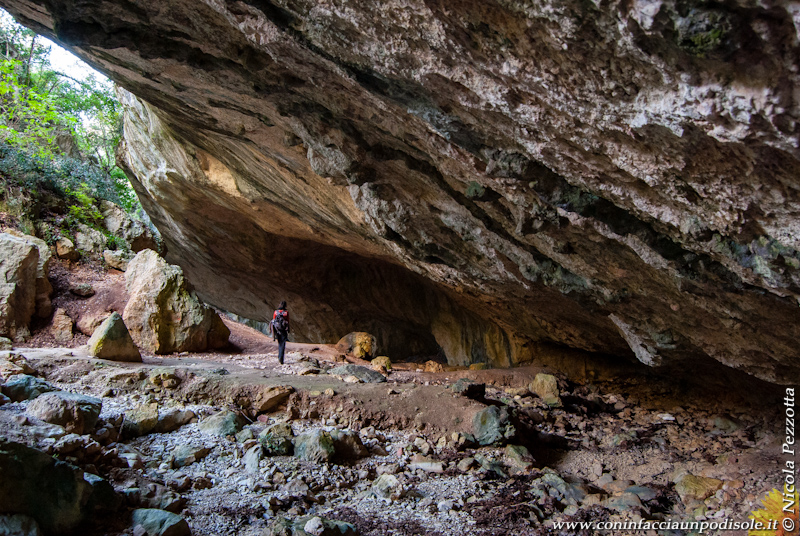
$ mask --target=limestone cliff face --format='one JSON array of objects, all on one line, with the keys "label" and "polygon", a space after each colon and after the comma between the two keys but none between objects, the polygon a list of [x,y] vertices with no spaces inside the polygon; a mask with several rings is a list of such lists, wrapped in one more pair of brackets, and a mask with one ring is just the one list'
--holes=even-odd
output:
[{"label": "limestone cliff face", "polygon": [[634,356],[649,365],[715,360],[770,381],[787,382],[800,371],[800,223],[798,111],[798,39],[800,12],[792,3],[743,0],[720,3],[637,0],[597,4],[577,1],[295,0],[165,0],[105,1],[0,0],[20,21],[60,41],[149,104],[127,97],[124,161],[171,254],[207,300],[243,316],[264,320],[279,298],[288,299],[299,336],[330,341],[353,329],[374,331],[389,349],[423,352],[440,345],[452,362],[489,361],[503,366],[535,358],[543,344],[554,343],[587,351]]}]

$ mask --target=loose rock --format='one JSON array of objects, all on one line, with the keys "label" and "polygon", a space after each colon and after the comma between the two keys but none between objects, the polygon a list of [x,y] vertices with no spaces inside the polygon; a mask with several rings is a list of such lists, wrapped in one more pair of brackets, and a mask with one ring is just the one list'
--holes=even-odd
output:
[{"label": "loose rock", "polygon": [[290,424],[286,423],[279,423],[269,427],[259,434],[258,440],[262,447],[263,453],[267,456],[286,456],[292,454],[294,447],[293,440],[294,434]]},{"label": "loose rock", "polygon": [[405,493],[404,489],[398,478],[390,474],[382,474],[374,481],[371,487],[371,491],[376,497],[386,499],[397,500],[403,497]]},{"label": "loose rock", "polygon": [[0,379],[7,379],[12,376],[22,374],[32,375],[36,372],[30,365],[25,357],[14,352],[8,351],[2,351],[0,354]]},{"label": "loose rock", "polygon": [[703,501],[712,495],[723,486],[724,482],[717,479],[687,474],[675,482],[675,488],[683,503],[686,504],[693,500],[698,501]]},{"label": "loose rock", "polygon": [[50,332],[57,341],[63,343],[67,343],[71,341],[73,337],[73,321],[63,308],[59,308],[54,314],[51,324]]},{"label": "loose rock", "polygon": [[224,410],[201,421],[199,425],[200,430],[208,434],[220,436],[232,436],[241,431],[246,423],[245,419],[240,415],[234,412],[228,410]]},{"label": "loose rock", "polygon": [[384,375],[369,368],[362,366],[350,364],[332,368],[329,372],[329,374],[342,378],[346,378],[352,376],[365,383],[379,383],[388,381]]},{"label": "loose rock", "polygon": [[390,358],[386,356],[379,356],[371,361],[371,365],[373,369],[380,372],[381,368],[387,371],[392,371],[392,364]]},{"label": "loose rock", "polygon": [[490,406],[478,412],[477,412],[473,419],[473,427],[475,440],[481,445],[487,445],[498,444],[512,437],[516,432],[515,428],[509,423],[507,408],[500,409],[495,406]]},{"label": "loose rock", "polygon": [[122,317],[114,311],[93,333],[88,343],[89,353],[98,358],[116,361],[133,362],[142,362],[139,350],[134,343]]},{"label": "loose rock", "polygon": [[11,377],[2,387],[2,392],[15,402],[34,399],[42,394],[58,390],[58,389],[45,381],[30,375],[24,374],[20,374]]},{"label": "loose rock", "polygon": [[335,450],[335,454],[337,461],[352,461],[367,456],[369,453],[365,446],[364,446],[358,433],[351,430],[334,430],[329,433],[333,441]]},{"label": "loose rock", "polygon": [[158,419],[154,429],[155,432],[160,433],[168,433],[174,431],[195,419],[196,415],[192,410],[176,408],[171,408],[159,412]]},{"label": "loose rock", "polygon": [[103,258],[105,262],[109,267],[122,271],[126,271],[130,261],[132,259],[132,255],[120,250],[105,250],[103,253]]},{"label": "loose rock", "polygon": [[424,372],[431,373],[436,373],[444,371],[444,367],[441,363],[431,360],[430,360],[425,363]]},{"label": "loose rock", "polygon": [[75,248],[73,241],[66,237],[62,237],[57,240],[56,245],[56,252],[59,257],[71,261],[75,261],[79,259],[79,255]]},{"label": "loose rock", "polygon": [[181,445],[174,450],[172,454],[172,466],[176,468],[184,467],[203,459],[210,453],[210,449],[202,446],[188,445]]},{"label": "loose rock", "polygon": [[321,430],[315,430],[295,437],[294,444],[294,455],[298,458],[317,463],[327,463],[331,461],[335,454],[335,448],[333,439],[329,433]]},{"label": "loose rock", "polygon": [[343,337],[337,343],[337,349],[344,353],[350,353],[360,359],[372,359],[377,346],[376,339],[373,335],[365,332],[352,332]]},{"label": "loose rock", "polygon": [[530,383],[529,390],[537,395],[548,405],[554,407],[560,407],[561,405],[560,392],[559,392],[557,379],[552,375],[540,373],[536,375],[535,379]]},{"label": "loose rock", "polygon": [[0,535],[5,536],[42,536],[42,533],[36,520],[28,516],[19,514],[13,515],[0,515]]},{"label": "loose rock", "polygon": [[188,523],[180,516],[164,510],[152,509],[138,509],[133,512],[133,524],[134,532],[139,526],[144,532],[141,534],[149,536],[189,536],[191,533]]},{"label": "loose rock", "polygon": [[63,426],[69,432],[80,434],[87,433],[93,429],[98,419],[102,405],[102,401],[96,398],[63,391],[56,391],[42,394],[30,403],[27,409],[29,414],[46,422]]},{"label": "loose rock", "polygon": [[137,437],[151,433],[156,427],[158,420],[158,403],[146,403],[132,410],[125,412],[122,428],[122,433],[124,437],[129,438]]}]

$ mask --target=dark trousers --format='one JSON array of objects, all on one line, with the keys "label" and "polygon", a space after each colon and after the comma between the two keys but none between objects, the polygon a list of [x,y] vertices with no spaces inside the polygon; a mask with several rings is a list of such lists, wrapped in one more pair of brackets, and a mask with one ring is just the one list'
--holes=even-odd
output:
[{"label": "dark trousers", "polygon": [[286,344],[289,335],[278,335],[277,339],[279,346],[279,350],[278,359],[280,364],[284,364],[284,356]]}]

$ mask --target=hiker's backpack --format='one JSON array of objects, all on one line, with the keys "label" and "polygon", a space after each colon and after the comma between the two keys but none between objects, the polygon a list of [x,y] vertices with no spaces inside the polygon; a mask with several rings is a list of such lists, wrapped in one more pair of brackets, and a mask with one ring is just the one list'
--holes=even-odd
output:
[{"label": "hiker's backpack", "polygon": [[289,322],[287,317],[288,313],[284,310],[275,310],[275,318],[271,322],[273,333],[276,337],[279,334],[284,335],[288,333],[289,327]]}]

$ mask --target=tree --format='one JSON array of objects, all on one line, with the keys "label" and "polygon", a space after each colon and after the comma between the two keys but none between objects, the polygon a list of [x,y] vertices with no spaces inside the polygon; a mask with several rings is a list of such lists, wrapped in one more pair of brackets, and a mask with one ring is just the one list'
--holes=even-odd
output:
[{"label": "tree", "polygon": [[[49,60],[50,50],[35,33],[17,24],[6,14],[0,17],[0,141],[17,148],[34,158],[49,160],[46,166],[74,170],[86,168],[81,163],[96,167],[98,172],[90,172],[88,186],[94,195],[115,201],[131,213],[141,208],[124,172],[115,165],[115,151],[121,137],[120,107],[112,83],[92,77],[79,80],[53,69]],[[76,188],[62,188],[66,193]],[[80,162],[69,162],[70,158]]]}]

